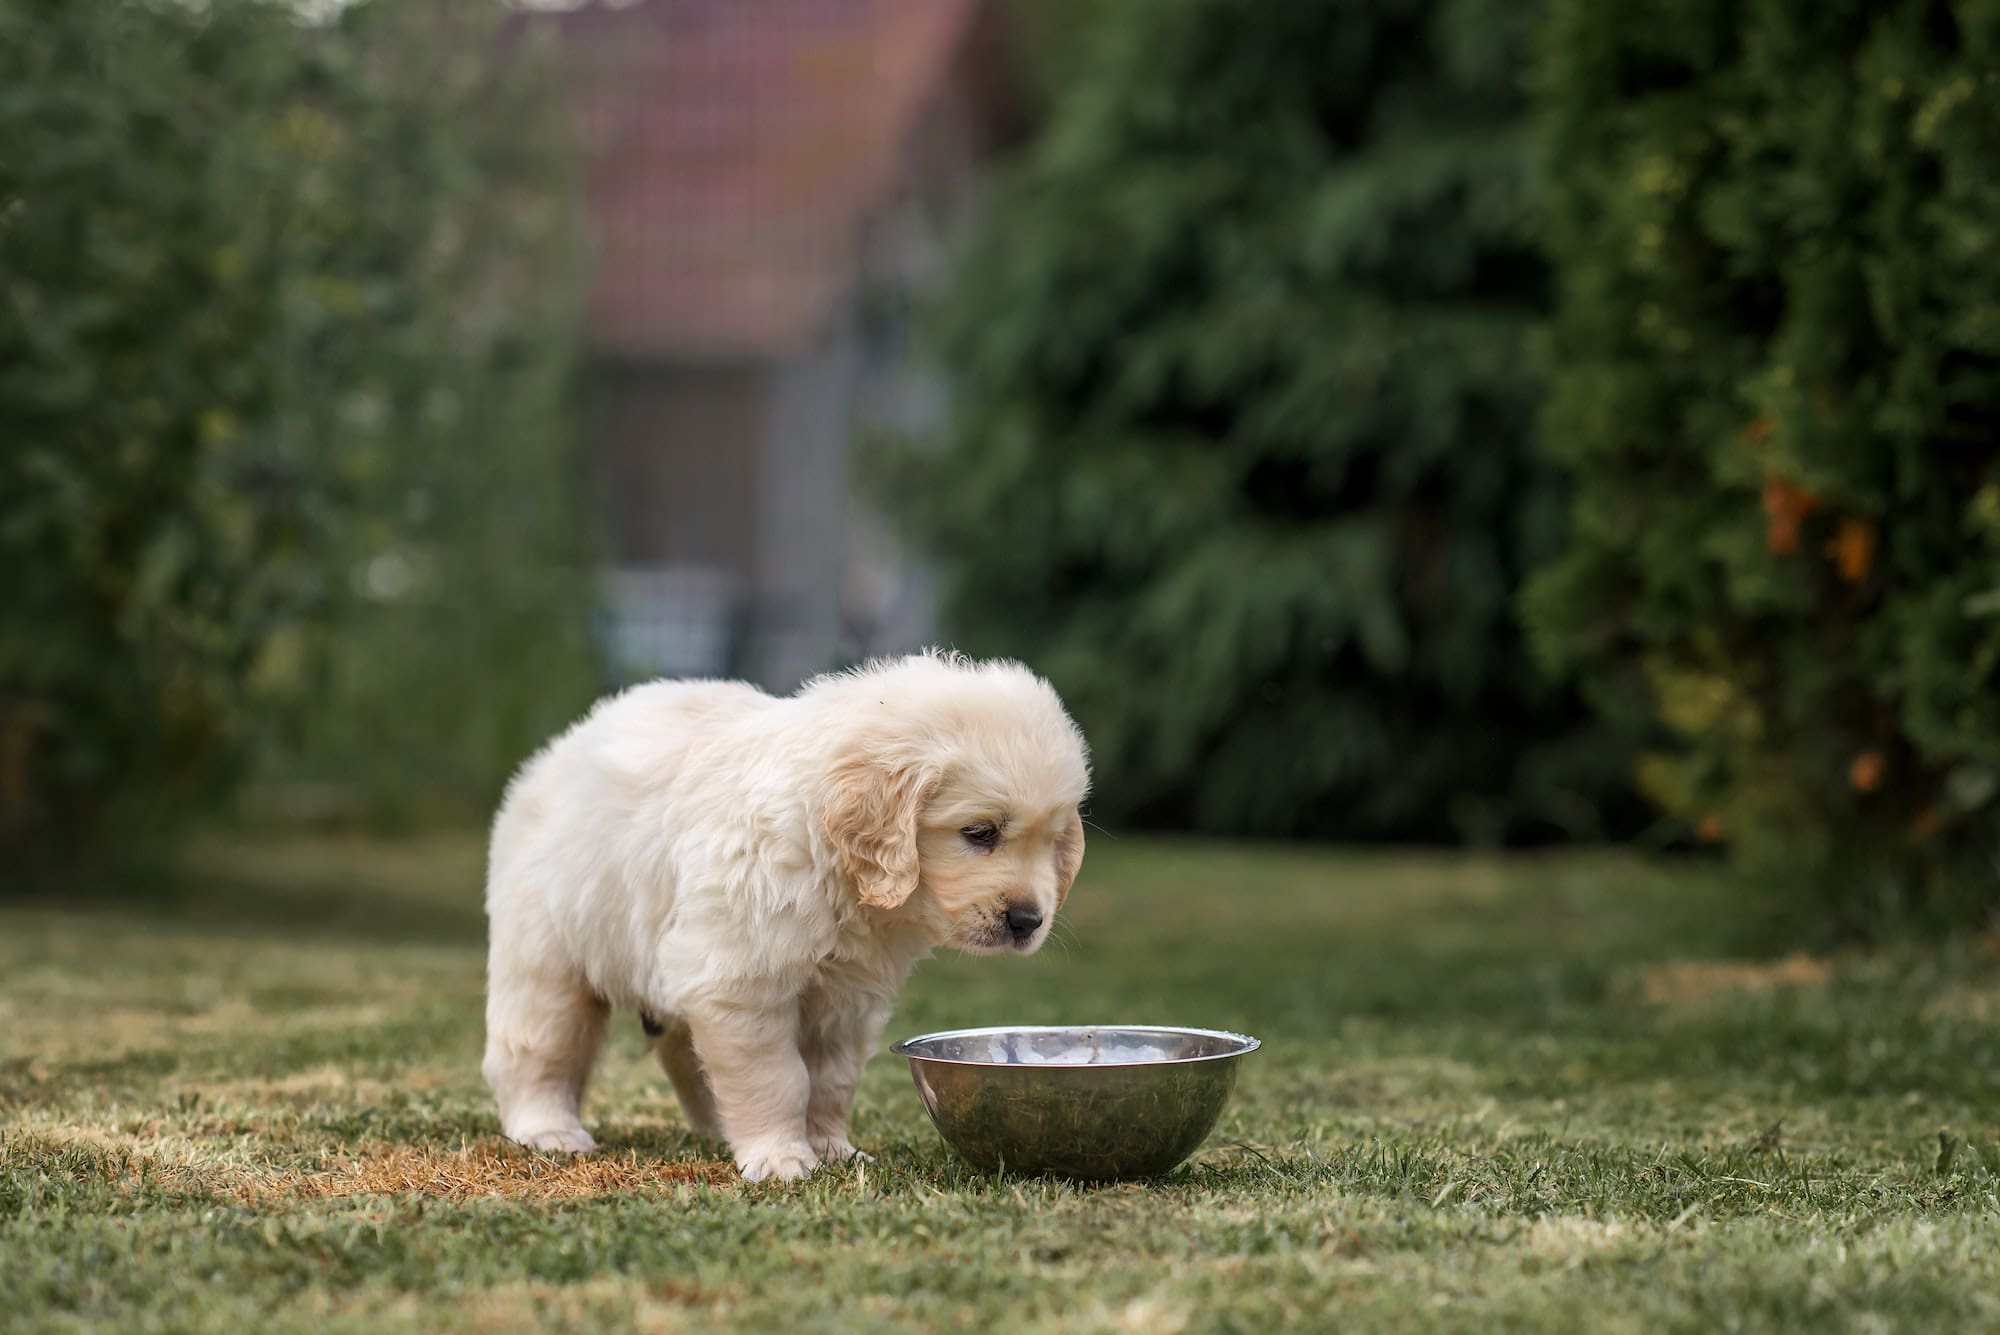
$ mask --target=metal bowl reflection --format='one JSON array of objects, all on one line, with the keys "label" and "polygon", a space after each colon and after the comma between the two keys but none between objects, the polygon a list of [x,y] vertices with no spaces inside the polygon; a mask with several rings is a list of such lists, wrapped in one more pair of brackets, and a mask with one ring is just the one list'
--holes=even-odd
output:
[{"label": "metal bowl reflection", "polygon": [[1234,1086],[1238,1061],[1260,1046],[1257,1039],[1226,1031],[1154,1026],[1073,1026],[964,1029],[923,1035],[894,1044],[890,1052],[907,1058],[926,1111],[945,1140],[976,1168],[1033,1175],[1052,1174],[1086,1181],[1162,1176],[1186,1159],[1211,1131]]}]

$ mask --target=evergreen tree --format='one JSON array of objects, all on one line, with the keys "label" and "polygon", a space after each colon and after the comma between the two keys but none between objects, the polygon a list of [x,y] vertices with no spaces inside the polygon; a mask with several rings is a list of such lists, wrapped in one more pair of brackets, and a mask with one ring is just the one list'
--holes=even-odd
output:
[{"label": "evergreen tree", "polygon": [[1534,246],[1535,186],[1519,85],[1532,9],[1502,0],[1172,0],[1104,7],[1065,58],[1045,122],[998,188],[941,307],[938,347],[955,395],[948,432],[891,450],[878,472],[888,496],[941,569],[949,627],[965,648],[1024,656],[1063,690],[1094,745],[1099,815],[1233,832],[1417,838],[1594,830],[1623,766],[1621,749],[1530,667],[1510,609],[1518,578],[1560,544],[1564,493],[1527,442],[1540,390],[1530,337],[1544,298],[1544,269]]},{"label": "evergreen tree", "polygon": [[2000,896],[2000,235],[2000,3],[1946,0],[1684,0],[1641,8],[1556,0],[1542,60],[1551,238],[1560,291],[1546,437],[1577,478],[1571,551],[1534,585],[1528,605],[1540,641],[1556,660],[1585,674],[1608,706],[1662,717],[1679,740],[1644,763],[1646,788],[1692,829],[1837,905],[1836,922],[1873,926],[1884,911],[1961,920]]},{"label": "evergreen tree", "polygon": [[498,3],[359,4],[322,27],[265,0],[140,4],[117,0],[0,0],[0,664],[0,861],[126,845],[143,826],[166,827],[266,758],[324,765],[346,781],[422,782],[468,806],[489,800],[510,764],[589,693],[587,619],[560,427],[574,312],[566,157],[551,87],[529,63],[494,63]]}]

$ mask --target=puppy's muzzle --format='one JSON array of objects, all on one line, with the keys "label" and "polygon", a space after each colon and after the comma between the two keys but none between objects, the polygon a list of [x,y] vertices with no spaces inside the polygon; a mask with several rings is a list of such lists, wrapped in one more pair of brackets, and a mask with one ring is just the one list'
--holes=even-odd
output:
[{"label": "puppy's muzzle", "polygon": [[1005,914],[1006,928],[1014,944],[1018,946],[1026,945],[1043,923],[1044,917],[1040,910],[1031,905],[1016,904],[1008,908]]}]

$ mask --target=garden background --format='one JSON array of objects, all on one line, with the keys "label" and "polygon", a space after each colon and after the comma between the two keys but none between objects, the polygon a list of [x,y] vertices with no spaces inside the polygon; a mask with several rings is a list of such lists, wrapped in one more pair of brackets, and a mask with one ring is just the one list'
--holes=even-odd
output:
[{"label": "garden background", "polygon": [[[0,1282],[28,1326],[805,1322],[1252,1329],[1341,1311],[1359,1325],[1991,1324],[2000,1062],[2000,5],[1992,1],[1584,0],[595,0],[585,3],[0,0]],[[897,1027],[1114,1017],[1239,1026],[1267,1039],[1224,1126],[1193,1165],[1151,1195],[970,1180],[931,1137],[899,1072],[877,1059],[858,1122],[880,1165],[794,1190],[735,1185],[622,1047],[598,1096],[607,1154],[587,1169],[507,1152],[477,1083],[480,827],[514,765],[606,690],[655,673],[744,675],[770,687],[930,640],[1026,660],[1057,684],[1094,747],[1093,837],[1063,950],[1016,969],[950,960],[921,971]]]}]

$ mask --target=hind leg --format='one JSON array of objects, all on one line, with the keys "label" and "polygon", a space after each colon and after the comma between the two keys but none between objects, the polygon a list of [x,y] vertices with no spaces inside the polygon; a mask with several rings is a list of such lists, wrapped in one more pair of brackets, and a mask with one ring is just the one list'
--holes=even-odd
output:
[{"label": "hind leg", "polygon": [[579,1117],[582,1094],[603,1043],[608,1007],[578,980],[530,970],[509,969],[496,957],[489,978],[486,1051],[482,1071],[499,1104],[502,1129],[507,1138],[537,1150],[581,1153],[596,1148]]},{"label": "hind leg", "polygon": [[657,1058],[673,1085],[692,1132],[698,1137],[715,1140],[723,1139],[712,1090],[694,1048],[691,1033],[685,1023],[677,1020],[667,1022],[653,1044]]}]

